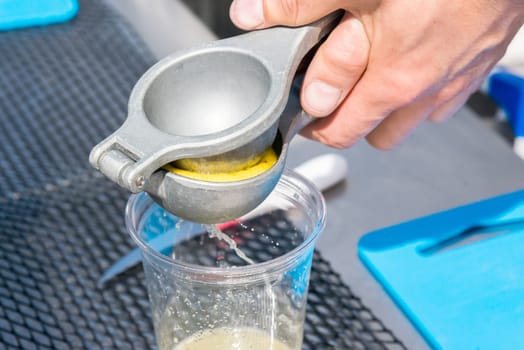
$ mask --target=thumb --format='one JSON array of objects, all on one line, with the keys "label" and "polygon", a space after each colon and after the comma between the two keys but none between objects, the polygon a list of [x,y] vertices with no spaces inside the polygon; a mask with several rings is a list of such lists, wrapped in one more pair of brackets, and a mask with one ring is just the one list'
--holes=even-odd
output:
[{"label": "thumb", "polygon": [[341,0],[261,0],[234,0],[231,5],[230,10],[230,17],[234,24],[241,29],[248,30],[265,28],[277,25],[283,25],[294,26],[307,24],[315,21],[340,8]]}]

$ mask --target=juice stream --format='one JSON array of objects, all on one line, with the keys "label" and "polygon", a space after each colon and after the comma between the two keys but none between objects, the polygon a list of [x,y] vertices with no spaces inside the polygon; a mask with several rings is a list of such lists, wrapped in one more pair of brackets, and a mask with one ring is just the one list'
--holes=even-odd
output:
[{"label": "juice stream", "polygon": [[[268,334],[252,329],[236,329],[220,328],[198,333],[188,338],[181,343],[175,346],[174,350],[221,350],[225,349],[238,350],[293,350],[278,340]],[[239,181],[251,178],[260,174],[270,169],[277,162],[277,156],[273,149],[269,148],[264,153],[258,163],[245,169],[238,171],[229,173],[207,174],[194,172],[182,169],[172,165],[165,166],[166,170],[170,171],[179,175],[201,180],[212,182],[218,182]],[[255,262],[244,253],[237,245],[234,239],[223,232],[215,225],[204,225],[210,238],[215,238],[224,241],[237,256],[248,264],[255,264]],[[267,292],[270,296],[272,306],[276,305],[276,296],[268,280],[265,283]],[[271,323],[274,325],[276,320],[273,319]]]},{"label": "juice stream", "polygon": [[210,238],[216,238],[223,241],[228,245],[230,249],[234,251],[238,257],[249,264],[255,264],[255,262],[251,259],[239,248],[234,240],[229,236],[223,232],[215,225],[205,225],[206,229],[208,232]]}]

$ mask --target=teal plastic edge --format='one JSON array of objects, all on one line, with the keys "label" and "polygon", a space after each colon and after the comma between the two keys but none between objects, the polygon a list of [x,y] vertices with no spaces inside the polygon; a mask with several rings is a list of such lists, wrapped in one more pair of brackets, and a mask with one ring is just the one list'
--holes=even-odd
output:
[{"label": "teal plastic edge", "polygon": [[[66,22],[74,18],[77,14],[79,10],[79,5],[78,0],[44,0],[42,3],[34,0],[11,0],[11,3],[4,1],[0,3],[0,31],[4,31],[39,26],[45,26],[50,24]],[[39,3],[40,7],[34,6]]]}]

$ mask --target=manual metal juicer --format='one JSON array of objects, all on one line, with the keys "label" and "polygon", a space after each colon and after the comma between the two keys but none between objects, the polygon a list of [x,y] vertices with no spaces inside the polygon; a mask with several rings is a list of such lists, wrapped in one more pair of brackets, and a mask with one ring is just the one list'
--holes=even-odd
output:
[{"label": "manual metal juicer", "polygon": [[[220,223],[237,218],[252,210],[266,198],[277,183],[284,168],[289,143],[293,137],[310,119],[301,109],[298,98],[298,87],[291,88],[299,65],[309,51],[331,31],[340,18],[340,12],[336,12],[312,24],[296,28],[278,27],[252,32],[176,53],[162,60],[149,69],[136,84],[130,96],[127,119],[118,130],[94,147],[90,155],[90,163],[113,181],[133,192],[145,191],[165,209],[184,219],[205,223]],[[249,179],[231,182],[212,182],[193,179],[165,171],[162,166],[177,160],[183,160],[184,166],[193,171],[207,173],[235,171],[259,156],[274,143],[278,153],[277,162],[267,171]]]}]

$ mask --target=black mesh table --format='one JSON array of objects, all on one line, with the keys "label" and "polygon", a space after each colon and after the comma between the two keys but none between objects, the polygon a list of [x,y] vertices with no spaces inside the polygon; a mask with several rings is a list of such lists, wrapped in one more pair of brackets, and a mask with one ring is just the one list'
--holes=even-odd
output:
[{"label": "black mesh table", "polygon": [[[97,287],[96,283],[102,272],[121,256],[134,247],[123,226],[123,210],[128,194],[90,168],[87,159],[90,149],[121,124],[125,117],[127,98],[136,80],[154,61],[148,50],[125,22],[101,1],[82,1],[78,18],[65,24],[0,33],[0,181],[0,349],[144,349],[155,348],[148,301],[141,266],[131,269],[102,288]],[[303,349],[405,349],[400,342],[342,281],[321,254],[316,252],[314,258]]]}]

